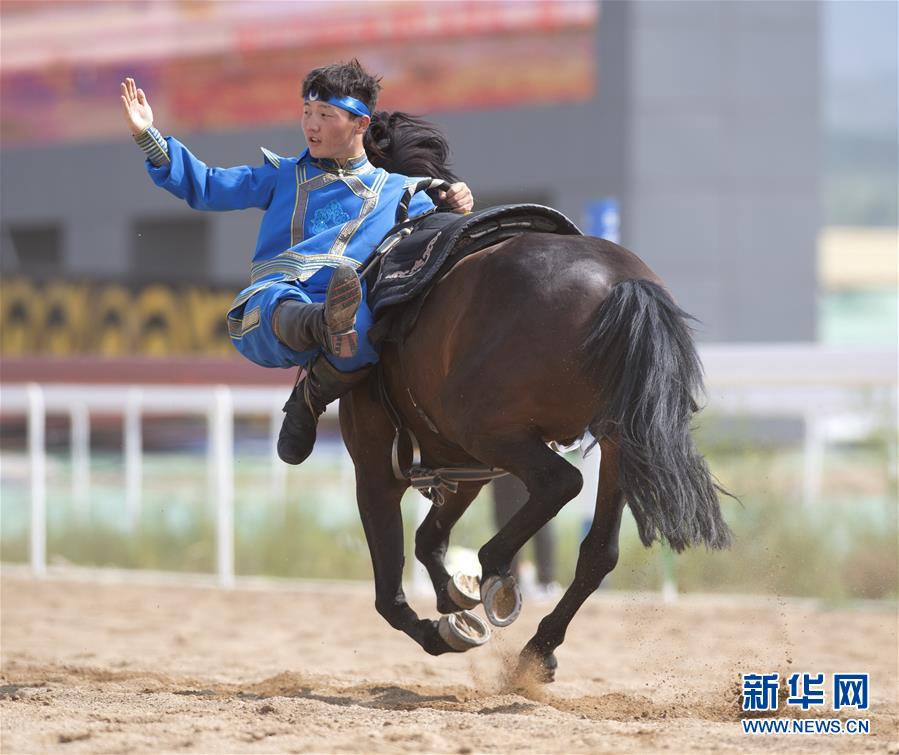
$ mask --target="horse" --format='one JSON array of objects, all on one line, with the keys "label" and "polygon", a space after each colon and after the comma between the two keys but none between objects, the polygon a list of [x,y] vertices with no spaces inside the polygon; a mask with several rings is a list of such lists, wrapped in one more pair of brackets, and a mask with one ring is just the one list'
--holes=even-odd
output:
[{"label": "horse", "polygon": [[[516,620],[522,597],[509,568],[516,552],[582,490],[582,474],[547,444],[569,442],[590,432],[601,449],[599,485],[592,522],[580,546],[574,580],[520,652],[517,672],[552,682],[558,665],[555,655],[577,610],[616,566],[623,507],[629,505],[644,546],[661,539],[676,551],[702,544],[713,549],[727,548],[732,536],[720,510],[719,488],[693,442],[690,424],[703,389],[702,370],[686,313],[677,306],[661,280],[636,254],[610,241],[587,236],[530,232],[507,238],[468,255],[440,275],[426,295],[410,332],[383,345],[378,369],[340,400],[339,419],[344,441],[355,466],[357,504],[373,566],[377,613],[432,655],[471,650],[489,639],[489,627],[469,610],[481,602],[489,622],[502,627]],[[415,557],[425,566],[434,589],[439,620],[420,618],[407,602],[402,586],[404,542],[401,500],[411,481],[397,472],[401,426],[410,432],[423,465],[431,470],[452,467],[485,469],[489,473],[454,483],[445,490],[415,532]],[[529,498],[518,512],[478,552],[482,575],[449,575],[444,562],[451,530],[492,474],[511,472],[525,484]],[[375,163],[396,172],[453,180],[445,140],[430,124],[404,114],[380,115],[365,147]]]},{"label": "horse", "polygon": [[[699,544],[722,549],[730,543],[730,532],[722,517],[716,484],[689,433],[702,385],[702,370],[685,313],[676,305],[660,280],[635,254],[609,241],[590,237],[527,233],[505,240],[464,258],[439,279],[425,300],[413,329],[401,343],[385,343],[379,373],[341,400],[339,415],[344,440],[355,466],[357,503],[373,565],[377,612],[431,654],[464,650],[450,642],[436,620],[421,619],[407,603],[401,583],[404,562],[401,499],[410,482],[393,475],[391,456],[397,431],[373,381],[379,379],[396,413],[419,440],[421,457],[431,467],[486,465],[516,475],[528,489],[528,502],[477,552],[481,567],[480,595],[489,619],[500,626],[520,607],[520,596],[509,568],[514,554],[548,521],[581,491],[582,474],[546,444],[551,441],[568,442],[590,431],[601,448],[600,479],[593,521],[581,545],[573,582],[521,652],[519,668],[551,681],[557,666],[555,654],[576,611],[617,563],[619,532],[624,504],[629,504],[645,546],[662,539],[676,551]],[[460,584],[445,570],[444,559],[452,527],[474,500],[484,481],[461,482],[440,506],[433,506],[415,534],[415,556],[426,568],[434,587],[439,613],[456,615],[467,607],[458,601]],[[484,631],[467,614],[452,624],[475,636]]]}]

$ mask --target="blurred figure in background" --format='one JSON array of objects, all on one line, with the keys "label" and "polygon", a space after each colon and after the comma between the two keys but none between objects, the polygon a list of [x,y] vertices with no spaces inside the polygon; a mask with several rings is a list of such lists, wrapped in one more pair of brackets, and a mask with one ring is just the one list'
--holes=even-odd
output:
[{"label": "blurred figure in background", "polygon": [[[536,570],[534,574],[529,572],[528,563],[522,561],[520,550],[512,562],[512,573],[519,582],[524,593],[536,597],[555,598],[562,592],[556,578],[556,553],[555,534],[552,519],[532,537]],[[529,494],[521,480],[513,475],[508,474],[494,480],[492,484],[493,488],[495,524],[498,529],[502,528],[523,505],[528,500]]]},{"label": "blurred figure in background", "polygon": [[[297,157],[281,157],[263,148],[264,162],[260,167],[209,168],[174,137],[164,138],[155,126],[148,98],[131,77],[121,83],[121,98],[126,122],[147,159],[147,171],[154,182],[196,209],[225,211],[255,207],[265,211],[251,268],[251,284],[236,297],[228,313],[229,334],[238,352],[264,367],[304,367],[284,409],[286,415],[277,444],[280,458],[289,464],[301,464],[313,450],[318,419],[328,403],[342,396],[365,377],[379,356],[366,337],[372,318],[356,271],[394,224],[399,202],[417,181],[397,172],[409,166],[429,170],[417,175],[450,180],[451,186],[437,198],[454,212],[470,212],[474,202],[467,185],[456,180],[445,163],[449,152],[442,136],[434,127],[402,114],[375,113],[380,82],[355,61],[316,68],[304,78],[302,128],[308,147]],[[432,200],[422,192],[411,198],[409,217],[435,209]],[[397,149],[415,159],[403,160]]]}]

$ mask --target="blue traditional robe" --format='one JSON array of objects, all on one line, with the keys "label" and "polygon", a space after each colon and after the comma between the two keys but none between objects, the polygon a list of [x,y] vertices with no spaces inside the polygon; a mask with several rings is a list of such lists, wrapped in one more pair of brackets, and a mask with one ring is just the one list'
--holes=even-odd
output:
[{"label": "blue traditional robe", "polygon": [[[147,170],[154,182],[196,209],[224,211],[254,207],[264,210],[251,269],[251,284],[236,297],[227,316],[232,343],[243,354],[260,365],[286,367],[307,363],[320,351],[296,352],[281,344],[272,333],[271,318],[279,302],[289,298],[321,303],[334,268],[345,263],[358,268],[394,224],[399,201],[418,180],[376,168],[363,156],[343,163],[313,158],[306,149],[299,157],[280,157],[263,148],[264,162],[258,167],[209,168],[176,139],[166,138],[170,162],[158,167],[147,161]],[[366,337],[372,316],[363,300],[355,325],[359,335],[359,352],[350,360],[326,355],[337,368],[346,372],[377,361],[377,354]],[[434,207],[432,201],[423,192],[413,196],[408,212],[411,218]]]}]

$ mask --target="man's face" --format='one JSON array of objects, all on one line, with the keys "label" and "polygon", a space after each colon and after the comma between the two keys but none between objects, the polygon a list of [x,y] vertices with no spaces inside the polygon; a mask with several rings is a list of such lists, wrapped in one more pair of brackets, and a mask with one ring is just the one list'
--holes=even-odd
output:
[{"label": "man's face", "polygon": [[343,160],[359,156],[362,150],[361,137],[365,129],[364,119],[352,115],[343,109],[318,101],[305,101],[301,126],[312,157]]}]

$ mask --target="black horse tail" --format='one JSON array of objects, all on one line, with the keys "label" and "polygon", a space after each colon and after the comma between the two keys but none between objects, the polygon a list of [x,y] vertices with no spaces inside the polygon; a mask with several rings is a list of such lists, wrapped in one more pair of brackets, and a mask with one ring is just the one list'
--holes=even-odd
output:
[{"label": "black horse tail", "polygon": [[378,111],[373,114],[370,126],[364,136],[364,148],[372,164],[389,172],[408,176],[438,178],[454,184],[459,179],[451,169],[449,159],[450,150],[445,137],[435,125],[407,113]]},{"label": "black horse tail", "polygon": [[582,347],[587,373],[596,381],[602,409],[589,425],[595,437],[615,438],[619,446],[619,485],[636,521],[641,540],[647,547],[656,539],[665,539],[676,552],[700,543],[712,548],[724,548],[730,544],[731,532],[722,517],[717,493],[727,493],[715,483],[703,458],[697,452],[690,434],[690,420],[698,408],[695,397],[703,391],[702,369],[687,320],[692,318],[678,307],[663,288],[646,280],[628,280],[615,285],[607,299],[601,304]]}]

